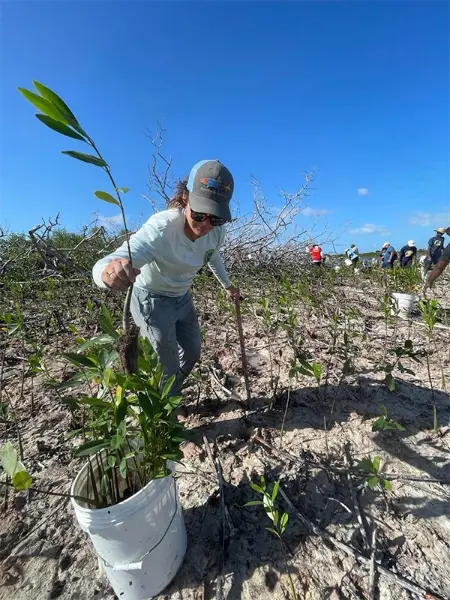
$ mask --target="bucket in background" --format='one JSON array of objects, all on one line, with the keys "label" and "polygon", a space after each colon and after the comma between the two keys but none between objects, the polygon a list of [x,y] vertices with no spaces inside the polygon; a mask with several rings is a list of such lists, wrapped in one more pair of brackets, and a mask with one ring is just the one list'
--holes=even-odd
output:
[{"label": "bucket in background", "polygon": [[398,310],[398,316],[403,319],[406,319],[410,317],[412,313],[416,308],[419,298],[416,294],[392,293],[393,301],[393,312]]},{"label": "bucket in background", "polygon": [[[80,527],[89,535],[99,559],[99,563],[106,574],[117,597],[121,600],[147,600],[157,595],[165,589],[177,573],[184,559],[187,543],[185,524],[174,476],[170,476],[151,481],[137,493],[116,505],[100,509],[91,509],[74,499],[71,499]],[[86,463],[75,479],[71,488],[71,495],[86,496],[88,465]],[[171,463],[169,467],[173,471],[175,466]]]},{"label": "bucket in background", "polygon": [[346,266],[350,266],[352,265],[352,261],[348,258],[346,260],[345,258],[345,262],[344,260]]}]

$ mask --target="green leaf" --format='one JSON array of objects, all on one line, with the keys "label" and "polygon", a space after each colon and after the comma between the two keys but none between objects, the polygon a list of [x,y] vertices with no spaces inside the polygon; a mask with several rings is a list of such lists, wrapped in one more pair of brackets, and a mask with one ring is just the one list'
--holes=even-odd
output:
[{"label": "green leaf", "polygon": [[56,107],[56,108],[64,117],[71,125],[79,127],[79,124],[76,118],[65,102],[54,92],[50,89],[44,85],[34,80],[33,83],[41,95],[43,97]]},{"label": "green leaf", "polygon": [[118,187],[117,189],[116,187],[116,191],[120,193],[126,194],[127,193],[132,189],[128,187]]},{"label": "green leaf", "polygon": [[373,466],[374,472],[378,473],[380,469],[381,459],[381,457],[379,456],[375,456],[373,460]]},{"label": "green leaf", "polygon": [[316,380],[319,384],[322,377],[323,372],[323,368],[321,364],[316,362],[313,362],[312,367],[313,373]]},{"label": "green leaf", "polygon": [[127,410],[127,404],[125,400],[124,400],[120,402],[121,403],[117,406],[116,413],[116,424],[119,425],[123,422],[126,416]]},{"label": "green leaf", "polygon": [[385,379],[385,383],[390,391],[393,392],[395,391],[396,387],[396,383],[394,378],[391,373],[387,373]]},{"label": "green leaf", "polygon": [[85,356],[81,354],[73,353],[63,353],[63,356],[73,364],[77,366],[85,366],[91,368],[95,368],[96,364],[92,360]]},{"label": "green leaf", "polygon": [[16,490],[21,491],[25,491],[30,487],[32,483],[32,479],[30,475],[25,469],[16,473],[12,478],[12,482]]},{"label": "green leaf", "polygon": [[386,428],[385,427],[386,420],[384,416],[383,416],[379,418],[372,424],[372,431],[374,432],[378,431],[382,431]]},{"label": "green leaf", "polygon": [[274,502],[278,494],[279,487],[280,483],[281,482],[277,481],[274,486],[273,489],[271,497],[272,498],[272,502]]},{"label": "green leaf", "polygon": [[11,442],[7,442],[0,450],[0,461],[6,473],[12,478],[17,470],[18,462],[18,456],[17,451]]},{"label": "green leaf", "polygon": [[264,490],[258,485],[256,483],[250,482],[250,485],[253,490],[258,492],[262,494],[264,493]]},{"label": "green leaf", "polygon": [[83,162],[89,163],[99,167],[108,167],[107,163],[103,160],[95,156],[89,154],[73,151],[62,151],[63,154],[70,156]]},{"label": "green leaf", "polygon": [[98,407],[107,409],[108,408],[112,408],[110,403],[104,401],[98,398],[92,397],[84,397],[76,399],[76,403],[79,404],[90,406]]},{"label": "green leaf", "polygon": [[111,440],[111,448],[116,450],[121,449],[124,443],[124,438],[118,430],[112,437]]},{"label": "green leaf", "polygon": [[172,388],[173,385],[175,381],[176,377],[175,375],[172,375],[167,381],[163,389],[162,396],[166,398]]},{"label": "green leaf", "polygon": [[373,472],[373,465],[371,460],[367,458],[363,458],[358,464],[358,468],[362,470],[363,472],[368,473]]},{"label": "green leaf", "polygon": [[281,518],[280,525],[283,532],[286,528],[289,518],[289,514],[284,512]]},{"label": "green leaf", "polygon": [[125,479],[127,474],[127,461],[125,457],[120,461],[120,463],[119,470],[122,477]]},{"label": "green leaf", "polygon": [[397,422],[395,422],[395,426],[397,430],[401,431],[405,431],[405,427],[399,423]]},{"label": "green leaf", "polygon": [[382,482],[384,487],[387,491],[392,491],[393,489],[392,482],[388,480],[384,480],[383,478]]},{"label": "green leaf", "polygon": [[139,393],[137,396],[138,402],[140,406],[148,417],[153,418],[154,414],[154,408],[152,403],[148,396],[144,393]]},{"label": "green leaf", "polygon": [[251,501],[246,503],[242,506],[246,507],[251,506],[256,506],[263,505],[263,502],[261,501]]},{"label": "green leaf", "polygon": [[378,477],[374,476],[367,479],[367,483],[370,488],[373,489],[377,486],[378,482]]},{"label": "green leaf", "polygon": [[262,475],[260,478],[261,487],[264,492],[265,492],[266,488],[266,484],[265,477]]},{"label": "green leaf", "polygon": [[96,197],[106,202],[120,206],[120,202],[110,194],[106,192],[102,191],[96,191],[95,194]]},{"label": "green leaf", "polygon": [[92,440],[80,446],[76,451],[74,456],[78,457],[87,456],[98,452],[110,446],[112,441],[108,440]]},{"label": "green leaf", "polygon": [[270,532],[278,538],[280,538],[280,536],[278,532],[274,529],[272,528],[266,527],[266,530]]},{"label": "green leaf", "polygon": [[43,123],[48,127],[53,130],[68,137],[82,141],[86,140],[79,134],[66,125],[47,115],[41,114],[34,115]]},{"label": "green leaf", "polygon": [[[115,340],[111,335],[107,334],[103,334],[95,336],[78,347],[78,352],[82,352],[92,346],[98,345],[109,344],[113,344]],[[117,335],[117,332],[114,333]]]},{"label": "green leaf", "polygon": [[108,319],[106,319],[104,315],[100,315],[99,320],[99,324],[102,330],[110,336],[115,340],[118,339],[119,335],[112,324]]},{"label": "green leaf", "polygon": [[69,121],[64,117],[61,113],[50,101],[35,93],[20,87],[18,89],[26,99],[43,113],[56,120],[57,121],[66,125],[70,125]]},{"label": "green leaf", "polygon": [[109,467],[114,468],[116,464],[116,458],[115,456],[110,454],[108,457],[108,463]]}]

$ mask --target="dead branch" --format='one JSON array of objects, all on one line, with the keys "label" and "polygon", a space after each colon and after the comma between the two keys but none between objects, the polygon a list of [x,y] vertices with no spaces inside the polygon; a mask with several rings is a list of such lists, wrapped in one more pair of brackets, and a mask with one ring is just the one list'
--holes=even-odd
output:
[{"label": "dead branch", "polygon": [[372,534],[371,555],[370,563],[369,586],[369,596],[370,600],[375,600],[376,585],[377,567],[376,559],[377,541],[376,537],[377,535],[377,528],[374,523]]},{"label": "dead branch", "polygon": [[[297,457],[283,450],[275,448],[259,436],[255,435],[251,440],[258,443],[271,453],[292,462],[302,465],[306,464],[316,468],[336,474],[347,475],[349,472],[354,475],[370,475],[370,473],[365,473],[360,470],[335,467],[329,465],[325,465],[320,462]],[[401,474],[393,473],[383,473],[383,479],[391,481],[396,480],[400,481],[417,482],[433,484],[448,485],[450,484],[450,479],[446,478],[438,479],[425,477],[405,476]]]},{"label": "dead branch", "polygon": [[[52,246],[48,241],[49,235],[53,228],[59,225],[59,212],[53,222],[50,217],[47,224],[44,222],[34,227],[28,232],[32,242],[35,248],[45,263],[45,269],[59,270],[66,265],[72,269],[77,269],[68,256]],[[43,233],[39,234],[36,233],[44,227]]]},{"label": "dead branch", "polygon": [[[353,484],[352,479],[350,472],[347,472],[347,478],[351,496],[357,518],[362,539],[365,545],[366,549],[370,548],[368,533],[365,522],[363,518],[359,504]],[[348,448],[347,446],[345,449],[345,454],[344,458],[346,466],[349,468],[351,467],[351,459]]]},{"label": "dead branch", "polygon": [[214,460],[210,446],[206,436],[203,436],[203,440],[206,452],[210,461],[218,476],[220,499],[221,525],[220,540],[220,550],[219,571],[217,583],[217,600],[223,600],[223,573],[224,569],[225,547],[225,504],[223,480],[221,466],[219,460]]},{"label": "dead branch", "polygon": [[[329,542],[334,546],[353,558],[364,566],[370,568],[371,560],[365,557],[352,547],[342,542],[327,532],[322,530],[300,512],[293,504],[280,484],[279,491],[283,498],[290,508],[295,516],[315,534],[325,540]],[[376,566],[380,574],[384,575],[388,579],[396,584],[418,596],[424,600],[443,600],[442,598],[424,589],[415,583],[399,575],[384,567],[377,561]]]},{"label": "dead branch", "polygon": [[[146,135],[154,149],[152,156],[152,161],[148,168],[149,174],[148,186],[149,192],[149,196],[141,196],[149,201],[152,207],[155,212],[162,209],[166,208],[171,199],[174,182],[171,172],[172,162],[172,158],[168,158],[163,154],[162,149],[164,142],[164,138],[165,130],[158,121],[158,128],[154,136],[150,131],[146,131]],[[151,197],[154,192],[157,196],[157,199]]]}]

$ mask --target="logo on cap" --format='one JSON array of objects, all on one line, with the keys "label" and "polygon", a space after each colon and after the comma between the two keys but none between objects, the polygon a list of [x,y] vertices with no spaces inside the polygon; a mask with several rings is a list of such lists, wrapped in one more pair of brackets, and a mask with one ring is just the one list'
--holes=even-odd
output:
[{"label": "logo on cap", "polygon": [[231,193],[232,189],[231,183],[224,185],[220,178],[216,179],[208,178],[200,178],[200,183],[206,186],[210,190],[217,192],[220,191],[225,191]]}]

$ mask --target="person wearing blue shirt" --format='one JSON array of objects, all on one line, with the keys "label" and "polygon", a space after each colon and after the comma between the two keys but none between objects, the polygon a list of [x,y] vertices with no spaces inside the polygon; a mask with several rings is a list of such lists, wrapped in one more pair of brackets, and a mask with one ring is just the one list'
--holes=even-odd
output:
[{"label": "person wearing blue shirt", "polygon": [[425,279],[429,271],[440,261],[442,253],[444,249],[445,240],[443,235],[447,232],[450,236],[450,228],[446,229],[442,227],[436,230],[436,235],[431,238],[428,242],[427,254],[424,262],[422,266],[422,275],[424,279]]},{"label": "person wearing blue shirt", "polygon": [[353,268],[356,268],[356,266],[359,260],[359,251],[358,247],[354,244],[352,244],[350,248],[345,250],[345,254],[346,254],[349,260],[351,260]]},{"label": "person wearing blue shirt", "polygon": [[394,247],[388,242],[383,245],[384,255],[383,253],[382,265],[381,263],[382,268],[392,269],[394,263],[397,258],[397,253]]}]

